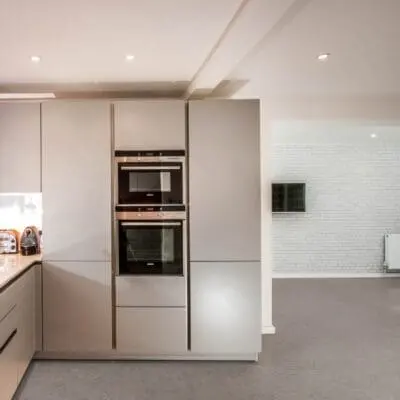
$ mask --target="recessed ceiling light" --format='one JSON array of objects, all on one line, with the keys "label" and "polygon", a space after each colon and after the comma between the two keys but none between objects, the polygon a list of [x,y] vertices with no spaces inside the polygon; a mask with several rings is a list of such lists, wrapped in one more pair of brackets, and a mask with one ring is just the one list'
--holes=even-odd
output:
[{"label": "recessed ceiling light", "polygon": [[327,61],[330,55],[330,53],[322,53],[318,55],[317,59],[322,62]]},{"label": "recessed ceiling light", "polygon": [[35,63],[39,63],[41,61],[41,57],[39,56],[31,56],[31,61]]},{"label": "recessed ceiling light", "polygon": [[135,57],[135,56],[131,54],[127,54],[125,58],[126,58],[126,61],[133,61]]},{"label": "recessed ceiling light", "polygon": [[377,138],[377,134],[375,133],[373,133],[369,136],[372,138]]}]

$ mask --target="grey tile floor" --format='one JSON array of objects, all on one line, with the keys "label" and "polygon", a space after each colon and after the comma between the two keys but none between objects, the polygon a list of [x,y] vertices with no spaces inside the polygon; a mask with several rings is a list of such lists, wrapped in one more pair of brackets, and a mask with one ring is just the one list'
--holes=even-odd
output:
[{"label": "grey tile floor", "polygon": [[225,400],[301,400],[305,399],[328,400],[398,400],[400,396],[400,279],[274,280],[274,322],[277,328],[277,335],[263,337],[263,351],[259,363],[167,362],[33,362],[22,386],[16,396],[16,400],[198,400],[208,399]]}]

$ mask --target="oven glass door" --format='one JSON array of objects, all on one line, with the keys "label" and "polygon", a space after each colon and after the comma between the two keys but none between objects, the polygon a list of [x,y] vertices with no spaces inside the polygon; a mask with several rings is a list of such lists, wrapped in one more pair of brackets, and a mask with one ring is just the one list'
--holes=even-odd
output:
[{"label": "oven glass door", "polygon": [[183,251],[184,247],[183,238],[183,221],[119,221],[119,275],[183,275]]},{"label": "oven glass door", "polygon": [[166,163],[122,163],[118,164],[118,204],[179,204],[183,204],[183,184],[182,163]]}]

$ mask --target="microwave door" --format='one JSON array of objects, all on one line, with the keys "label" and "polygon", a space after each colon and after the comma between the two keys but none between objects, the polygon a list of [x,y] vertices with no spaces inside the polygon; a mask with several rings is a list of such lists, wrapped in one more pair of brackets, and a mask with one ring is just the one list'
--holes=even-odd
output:
[{"label": "microwave door", "polygon": [[182,171],[180,166],[161,166],[121,166],[119,171],[118,188],[119,204],[181,204],[183,199],[182,192]]}]

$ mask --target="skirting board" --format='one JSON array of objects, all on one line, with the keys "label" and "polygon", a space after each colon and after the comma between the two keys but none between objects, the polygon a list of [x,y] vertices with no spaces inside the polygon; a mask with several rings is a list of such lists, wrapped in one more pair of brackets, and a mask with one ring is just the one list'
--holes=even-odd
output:
[{"label": "skirting board", "polygon": [[240,354],[193,354],[171,355],[141,355],[123,354],[115,352],[83,353],[78,352],[74,353],[52,352],[37,352],[34,357],[34,359],[43,360],[79,360],[114,361],[243,361],[258,362],[258,353]]},{"label": "skirting board", "polygon": [[297,272],[276,272],[272,274],[272,279],[323,279],[342,278],[346,279],[361,278],[400,278],[400,273],[390,273],[372,272],[370,273],[366,272],[362,273],[352,272]]},{"label": "skirting board", "polygon": [[276,329],[275,326],[271,325],[267,326],[263,326],[262,329],[262,334],[274,335],[276,333]]}]

